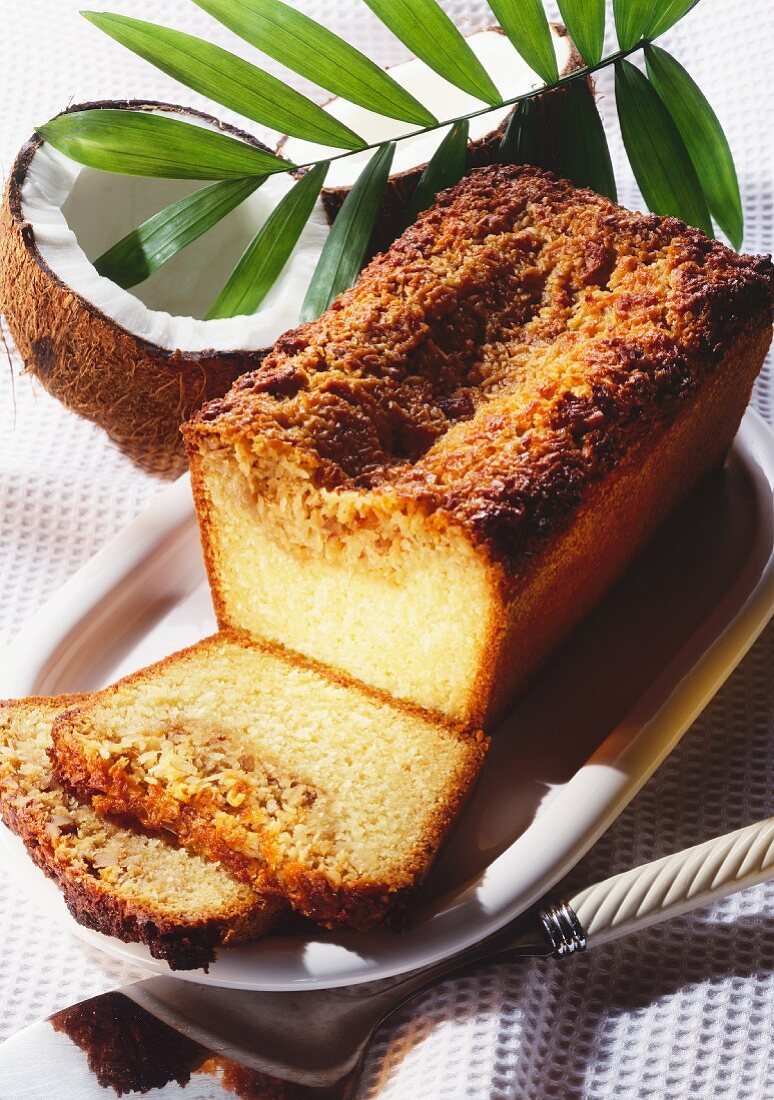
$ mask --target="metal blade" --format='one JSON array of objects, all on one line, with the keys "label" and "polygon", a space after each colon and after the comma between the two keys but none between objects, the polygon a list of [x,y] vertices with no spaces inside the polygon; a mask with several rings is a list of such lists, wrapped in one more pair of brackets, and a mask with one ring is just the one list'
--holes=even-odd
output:
[{"label": "metal blade", "polygon": [[367,985],[285,992],[238,990],[199,985],[164,977],[152,978],[81,1002],[18,1034],[0,1047],[0,1100],[91,1100],[96,1097],[141,1095],[150,1091],[161,1100],[217,1100],[229,1096],[275,1100],[343,1100],[355,1090],[361,1058],[374,1031],[392,1012],[439,981],[469,973],[484,962],[496,964],[527,956],[553,954],[557,948],[538,920],[516,921],[456,955],[412,972]]},{"label": "metal blade", "polygon": [[[51,1100],[56,1096],[72,1100],[104,1100],[112,1096],[152,1095],[160,1100],[213,1100],[266,1098],[272,1100],[331,1099],[346,1096],[351,1075],[322,1074],[330,1079],[322,1085],[289,1080],[263,1072],[242,1041],[249,1041],[250,1013],[239,1013],[255,995],[195,986],[163,978],[144,981],[80,1002],[15,1035],[0,1046],[0,1096],[5,1100]],[[187,1007],[182,1016],[174,1010],[176,1001]],[[243,1055],[247,1059],[227,1057],[226,1051]],[[196,1041],[205,1033],[211,1045]]]}]

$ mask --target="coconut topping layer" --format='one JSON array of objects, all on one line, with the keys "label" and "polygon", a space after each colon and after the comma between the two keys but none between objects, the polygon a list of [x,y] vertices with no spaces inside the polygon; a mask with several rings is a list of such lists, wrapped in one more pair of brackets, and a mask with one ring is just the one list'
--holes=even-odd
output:
[{"label": "coconut topping layer", "polygon": [[678,221],[629,212],[596,195],[531,167],[496,166],[477,170],[439,199],[320,319],[283,336],[260,369],[239,379],[226,397],[205,407],[185,430],[190,445],[287,450],[320,487],[340,492],[350,488],[450,517],[502,559],[513,558],[536,536],[546,536],[583,498],[585,487],[608,471],[644,429],[671,418],[748,322],[771,316],[774,269],[768,258],[742,256]]}]

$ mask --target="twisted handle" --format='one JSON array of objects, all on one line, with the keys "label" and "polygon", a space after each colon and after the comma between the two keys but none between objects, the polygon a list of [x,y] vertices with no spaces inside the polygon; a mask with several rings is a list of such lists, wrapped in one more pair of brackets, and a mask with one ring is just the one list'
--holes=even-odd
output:
[{"label": "twisted handle", "polygon": [[569,905],[577,916],[590,946],[603,943],[707,904],[716,899],[774,877],[774,817],[752,825],[615,876],[584,889],[569,900]]}]

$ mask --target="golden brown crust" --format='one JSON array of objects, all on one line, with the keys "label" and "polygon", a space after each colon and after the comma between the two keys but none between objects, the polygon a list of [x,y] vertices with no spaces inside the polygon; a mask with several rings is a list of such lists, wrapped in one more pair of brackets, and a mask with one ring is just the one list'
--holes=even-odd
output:
[{"label": "golden brown crust", "polygon": [[151,907],[142,906],[103,887],[98,881],[76,873],[68,862],[60,860],[46,839],[44,818],[37,819],[34,813],[3,812],[2,817],[6,825],[19,836],[35,864],[55,881],[73,918],[84,927],[127,943],[145,944],[153,957],[166,962],[172,970],[207,969],[216,956],[219,947],[237,944],[259,937],[268,931],[276,915],[269,906],[249,912],[236,912],[206,921],[189,921],[184,925],[162,917]]},{"label": "golden brown crust", "polygon": [[[228,631],[210,637],[129,676],[91,697],[88,707],[71,709],[58,716],[52,728],[52,760],[60,780],[80,796],[91,800],[97,812],[127,815],[151,830],[171,830],[185,847],[224,864],[234,875],[260,893],[285,897],[298,911],[325,926],[342,924],[362,930],[401,916],[408,896],[421,882],[474,785],[490,742],[483,734],[433,716],[412,704],[398,701],[381,691],[364,685],[273,644],[249,639],[238,631]],[[210,791],[197,792],[182,803],[159,784],[145,785],[128,774],[125,759],[105,759],[98,753],[90,752],[79,732],[79,723],[91,707],[105,703],[124,686],[149,681],[169,665],[189,655],[222,645],[226,641],[269,653],[292,666],[311,669],[322,676],[402,712],[442,726],[446,734],[465,742],[469,750],[442,802],[435,807],[426,832],[403,864],[400,879],[371,883],[366,880],[341,884],[333,882],[325,873],[288,860],[269,834],[256,831],[256,823],[248,811],[232,810],[228,821],[215,820],[218,808]],[[262,856],[251,858],[238,848],[238,837],[246,829],[257,837]]]},{"label": "golden brown crust", "polygon": [[595,483],[569,526],[543,545],[531,561],[531,567],[506,583],[492,570],[497,612],[469,703],[470,720],[489,728],[504,715],[513,699],[530,685],[549,657],[594,608],[700,480],[721,464],[734,438],[770,340],[769,333],[751,321],[701,385],[693,401],[683,403],[676,418],[662,430],[643,436],[605,478]]},{"label": "golden brown crust", "polygon": [[[36,133],[22,148],[9,175],[0,222],[0,305],[25,365],[49,392],[69,408],[104,428],[114,443],[136,463],[149,472],[171,478],[183,473],[186,463],[179,425],[204,403],[225,393],[238,376],[259,366],[265,351],[174,353],[127,333],[81,295],[73,293],[48,266],[37,248],[32,227],[24,219],[21,195],[29,164],[43,141]],[[258,145],[254,138],[203,113],[158,102],[126,100],[72,105],[64,112],[117,107],[138,110],[165,109],[203,119],[234,136]]]},{"label": "golden brown crust", "polygon": [[125,771],[84,750],[83,744],[72,724],[78,720],[78,711],[64,714],[56,722],[53,733],[55,769],[60,778],[83,798],[90,798],[98,813],[125,814],[150,829],[172,831],[183,846],[208,858],[219,861],[240,880],[259,893],[287,899],[298,912],[326,927],[341,925],[364,931],[381,924],[401,921],[407,901],[427,875],[430,864],[475,784],[488,743],[483,738],[476,742],[477,751],[457,777],[455,792],[435,815],[419,849],[406,861],[400,882],[334,884],[326,874],[287,863],[266,834],[256,835],[264,858],[250,858],[231,844],[221,824],[214,823],[215,806],[206,795],[197,795],[184,805],[157,787],[146,787],[130,780]]},{"label": "golden brown crust", "polygon": [[668,425],[748,323],[766,332],[771,325],[774,270],[767,258],[743,257],[678,221],[629,212],[592,193],[530,167],[496,166],[476,171],[445,194],[316,321],[282,336],[260,370],[240,378],[226,397],[203,408],[184,429],[189,447],[225,445],[254,436],[293,450],[325,487],[391,492],[397,506],[407,501],[466,530],[492,561],[504,563],[509,572],[567,524],[591,490],[641,438]]},{"label": "golden brown crust", "polygon": [[[145,944],[154,957],[166,961],[171,969],[207,968],[214,958],[218,947],[239,943],[264,934],[275,921],[282,905],[272,899],[251,896],[240,887],[236,898],[233,881],[224,873],[224,883],[232,897],[221,905],[219,912],[205,919],[190,915],[173,918],[161,912],[149,898],[147,902],[124,894],[109,881],[103,881],[97,873],[90,873],[88,860],[74,859],[71,843],[60,843],[59,829],[52,826],[52,810],[30,795],[28,783],[22,773],[5,772],[0,768],[0,816],[8,828],[19,836],[35,864],[56,882],[74,919],[83,926],[125,941]],[[50,714],[51,721],[70,708],[86,705],[90,697],[86,695],[68,695],[49,698],[33,697],[21,700],[0,701],[0,710],[12,716],[42,710]],[[73,809],[72,796],[62,790],[61,802],[65,811]],[[133,826],[127,823],[122,826],[130,837],[137,834]]]}]

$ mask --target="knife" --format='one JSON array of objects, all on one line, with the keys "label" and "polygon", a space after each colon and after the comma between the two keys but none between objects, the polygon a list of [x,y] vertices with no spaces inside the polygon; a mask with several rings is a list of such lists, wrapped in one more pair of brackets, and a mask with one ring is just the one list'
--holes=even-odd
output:
[{"label": "knife", "polygon": [[591,885],[563,902],[547,900],[473,946],[426,968],[369,985],[291,992],[230,990],[160,977],[143,980],[74,1005],[18,1033],[0,1046],[0,1097],[5,1100],[80,1100],[151,1093],[160,1100],[219,1100],[236,1097],[245,1100],[330,1100],[354,1096],[366,1049],[375,1030],[398,1008],[439,982],[464,975],[484,965],[498,965],[529,955],[564,959],[578,951],[616,939],[774,877],[774,817]]}]

